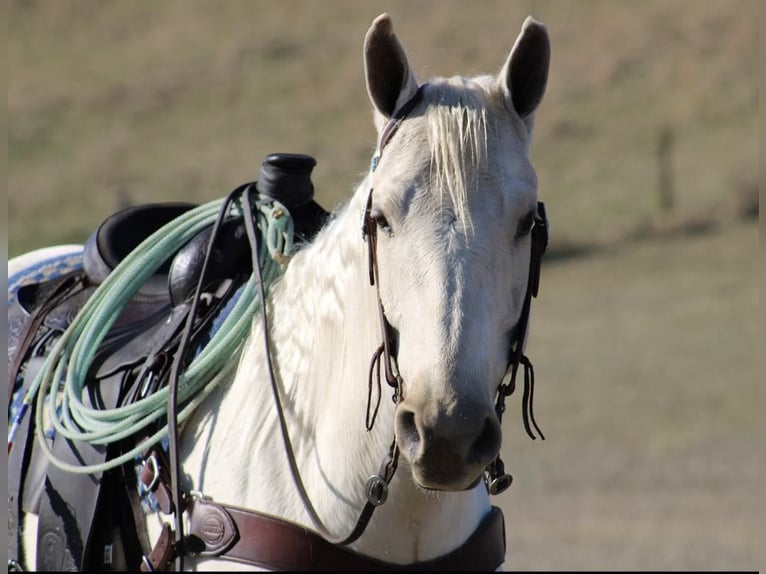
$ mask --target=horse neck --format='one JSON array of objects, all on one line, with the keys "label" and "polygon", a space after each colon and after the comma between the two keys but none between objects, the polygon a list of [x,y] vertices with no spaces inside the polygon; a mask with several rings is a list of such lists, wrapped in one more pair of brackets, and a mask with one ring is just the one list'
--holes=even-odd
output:
[{"label": "horse neck", "polygon": [[364,430],[367,371],[370,355],[379,343],[380,329],[376,312],[375,289],[369,285],[367,265],[367,248],[361,237],[361,220],[363,204],[358,192],[352,200],[322,231],[310,245],[295,255],[282,279],[276,284],[270,296],[276,368],[291,404],[303,410],[303,422],[315,431],[322,423],[322,416],[346,417],[345,424],[354,427],[360,422]]},{"label": "horse neck", "polygon": [[[377,472],[394,436],[394,408],[389,387],[383,382],[380,409],[372,431],[365,430],[370,356],[381,340],[375,288],[369,285],[366,246],[359,235],[366,179],[352,200],[306,249],[296,254],[282,279],[272,288],[267,309],[271,323],[271,342],[275,375],[300,476],[313,506],[327,529],[338,537],[350,533],[364,504],[364,484],[369,475]],[[264,359],[264,343],[258,319],[244,351],[237,374],[227,392],[212,398],[190,433],[193,445],[185,466],[201,465],[195,486],[220,501],[265,511],[316,529],[306,510],[289,467]],[[402,461],[391,485],[389,501],[377,510],[365,535],[352,547],[380,559],[407,562],[431,558],[451,550],[467,538],[488,508],[487,496],[482,487],[466,493],[427,493],[414,485],[406,464]]]}]

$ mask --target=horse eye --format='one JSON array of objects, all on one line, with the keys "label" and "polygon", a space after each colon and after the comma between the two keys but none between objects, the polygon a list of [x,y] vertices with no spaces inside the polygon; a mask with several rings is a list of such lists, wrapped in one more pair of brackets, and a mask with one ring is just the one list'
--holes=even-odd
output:
[{"label": "horse eye", "polygon": [[371,216],[376,225],[377,225],[378,229],[390,236],[393,234],[391,227],[387,219],[382,213],[378,212],[372,212]]},{"label": "horse eye", "polygon": [[534,214],[529,212],[521,221],[517,230],[516,235],[517,238],[522,238],[530,233],[534,224]]}]

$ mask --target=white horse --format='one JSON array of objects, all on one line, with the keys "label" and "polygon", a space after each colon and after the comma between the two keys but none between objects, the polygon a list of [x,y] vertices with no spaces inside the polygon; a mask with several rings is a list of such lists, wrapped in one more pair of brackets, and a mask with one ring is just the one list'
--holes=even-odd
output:
[{"label": "white horse", "polygon": [[[345,207],[337,212],[310,244],[295,254],[283,276],[273,286],[266,306],[274,379],[283,410],[284,428],[272,395],[260,314],[256,318],[233,379],[210,394],[181,429],[180,450],[184,490],[198,492],[194,499],[256,510],[317,532],[334,543],[349,536],[367,502],[365,483],[380,467],[395,438],[399,464],[388,486],[388,499],[378,507],[361,535],[347,546],[356,553],[391,565],[410,565],[448,555],[468,541],[491,512],[489,493],[481,478],[501,449],[501,426],[495,409],[497,392],[509,368],[509,351],[517,337],[530,275],[531,230],[537,214],[537,177],[528,156],[535,112],[543,96],[548,74],[549,44],[546,27],[528,17],[498,76],[437,78],[420,87],[387,14],[374,20],[363,45],[366,79],[380,140],[372,168]],[[372,430],[366,430],[370,354],[381,345],[381,319],[388,336],[381,361],[399,386],[396,402],[383,397]],[[279,566],[195,554],[185,558],[185,567],[201,570]],[[159,513],[146,519],[151,541],[158,540],[167,517]],[[25,532],[35,533],[35,516],[26,516]],[[286,451],[283,429],[291,441],[293,465]],[[368,264],[374,267],[376,285],[371,287]],[[371,221],[363,242],[359,226]],[[33,536],[24,541],[34,557]]]}]

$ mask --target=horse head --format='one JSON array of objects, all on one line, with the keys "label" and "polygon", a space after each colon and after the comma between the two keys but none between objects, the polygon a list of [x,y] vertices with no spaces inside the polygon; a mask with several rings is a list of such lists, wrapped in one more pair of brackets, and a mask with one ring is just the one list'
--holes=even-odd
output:
[{"label": "horse head", "polygon": [[427,489],[457,491],[473,487],[501,449],[501,428],[495,407],[498,389],[507,372],[513,343],[517,338],[530,271],[531,231],[537,215],[537,178],[528,154],[535,113],[546,88],[550,50],[545,26],[528,17],[498,76],[437,78],[420,87],[387,14],[376,18],[367,34],[364,48],[366,80],[380,139],[372,175],[368,213],[375,230],[375,257],[379,272],[379,296],[391,342],[393,360],[402,384],[395,416],[395,437],[416,483]]}]

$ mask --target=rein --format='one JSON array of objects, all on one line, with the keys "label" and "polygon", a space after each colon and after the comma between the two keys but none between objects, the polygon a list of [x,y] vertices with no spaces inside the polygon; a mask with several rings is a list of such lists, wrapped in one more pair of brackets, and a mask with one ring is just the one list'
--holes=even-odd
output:
[{"label": "rein", "polygon": [[[183,519],[183,509],[194,507],[194,501],[182,489],[180,477],[180,459],[178,450],[177,396],[180,373],[189,344],[192,325],[213,246],[217,238],[217,232],[227,213],[229,204],[238,194],[243,196],[242,207],[246,232],[251,248],[253,275],[261,304],[263,341],[271,390],[274,398],[280,426],[280,430],[294,483],[314,525],[325,541],[333,545],[346,546],[358,539],[364,532],[376,507],[384,503],[387,497],[388,486],[397,467],[399,451],[394,440],[377,473],[370,476],[366,486],[367,501],[353,530],[345,537],[334,536],[326,527],[316,511],[307,493],[298,469],[282,405],[279,396],[272,360],[272,352],[264,282],[252,207],[253,203],[260,208],[261,204],[272,202],[269,198],[253,201],[252,194],[256,192],[255,185],[248,184],[233,191],[223,204],[218,218],[215,222],[182,339],[173,366],[169,385],[167,410],[168,424],[170,483],[169,488],[172,498],[171,509],[174,515],[175,539],[172,549],[167,540],[170,532],[166,528],[152,554],[161,557],[154,560],[144,557],[144,569],[153,570],[174,555],[176,569],[182,572],[186,553]],[[383,345],[386,353],[387,376],[391,373],[389,345]],[[215,505],[216,511],[231,516],[224,505]],[[383,312],[380,304],[381,317]]]},{"label": "rein", "polygon": [[[367,494],[368,501],[362,511],[356,525],[349,535],[341,537],[332,534],[326,527],[313,506],[300,476],[290,438],[284,413],[278,392],[271,356],[272,352],[269,334],[268,320],[265,305],[262,306],[262,325],[264,344],[270,383],[280,423],[280,429],[294,482],[314,525],[326,541],[336,545],[345,546],[352,543],[362,535],[376,507],[384,502],[387,494],[387,486],[393,476],[398,460],[398,450],[393,443],[390,452],[383,460],[379,472],[368,479]],[[256,275],[261,300],[265,302],[265,292],[261,275],[260,263],[257,257],[257,238],[249,216],[249,196],[245,203],[245,218],[248,237],[253,247],[253,268]],[[248,188],[245,193],[250,194],[254,189]]]}]

